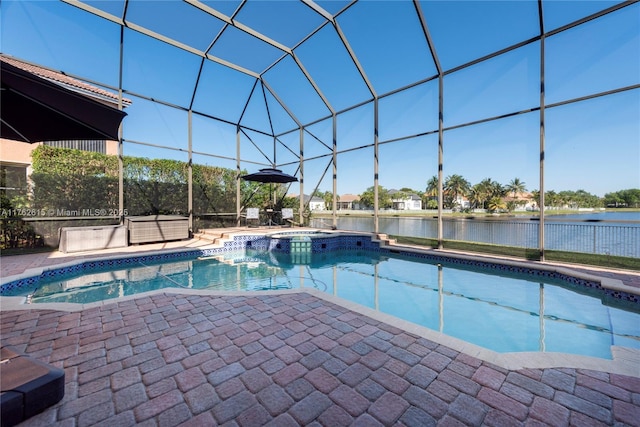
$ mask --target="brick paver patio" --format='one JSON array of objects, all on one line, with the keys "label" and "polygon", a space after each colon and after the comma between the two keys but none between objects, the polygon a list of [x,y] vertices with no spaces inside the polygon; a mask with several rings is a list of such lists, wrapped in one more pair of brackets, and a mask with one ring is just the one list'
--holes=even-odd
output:
[{"label": "brick paver patio", "polygon": [[65,397],[61,402],[22,424],[26,426],[208,426],[217,425],[240,426],[366,426],[397,425],[416,426],[447,425],[530,426],[640,425],[640,378],[579,369],[532,369],[508,371],[306,293],[268,295],[210,296],[164,294],[113,303],[76,312],[44,310],[5,311],[1,313],[2,343],[66,370]]}]

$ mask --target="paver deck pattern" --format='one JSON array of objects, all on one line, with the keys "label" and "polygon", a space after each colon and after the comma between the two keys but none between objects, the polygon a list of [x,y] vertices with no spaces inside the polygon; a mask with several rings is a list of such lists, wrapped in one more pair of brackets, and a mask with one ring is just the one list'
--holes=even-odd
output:
[{"label": "paver deck pattern", "polygon": [[531,369],[509,371],[321,299],[305,292],[275,295],[211,296],[161,294],[112,303],[76,312],[45,310],[24,310],[0,312],[2,343],[65,370],[66,378],[65,397],[61,402],[24,422],[24,426],[233,426],[383,426],[478,425],[499,426],[640,425],[640,378],[579,369]]}]

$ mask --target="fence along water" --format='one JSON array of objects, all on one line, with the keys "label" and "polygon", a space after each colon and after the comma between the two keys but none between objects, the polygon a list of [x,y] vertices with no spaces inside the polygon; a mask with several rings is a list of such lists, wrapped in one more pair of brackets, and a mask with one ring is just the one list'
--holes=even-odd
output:
[{"label": "fence along water", "polygon": [[[557,218],[547,219],[545,223],[545,249],[573,252],[640,258],[640,221],[628,220],[605,219],[604,213],[603,219],[596,222],[591,219]],[[539,222],[534,218],[520,219],[444,218],[443,223],[443,236],[445,240],[455,240],[527,248],[538,248],[538,238]],[[380,233],[392,235],[406,236],[437,239],[437,219],[429,217],[379,217]],[[339,229],[373,232],[373,217],[339,216],[337,225]],[[321,219],[312,219],[311,226],[322,228],[326,225]]]}]

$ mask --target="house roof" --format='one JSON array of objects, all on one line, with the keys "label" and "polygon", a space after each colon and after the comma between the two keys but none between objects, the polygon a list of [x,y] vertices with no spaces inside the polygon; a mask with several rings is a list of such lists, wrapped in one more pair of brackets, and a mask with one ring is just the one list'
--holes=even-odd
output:
[{"label": "house roof", "polygon": [[421,200],[421,197],[417,195],[414,193],[406,194],[406,193],[401,197],[397,197],[399,192],[402,196],[402,194],[403,193],[398,190],[392,189],[388,191],[388,194],[395,199],[400,200],[408,200],[406,199],[413,200]]},{"label": "house roof", "polygon": [[[5,54],[0,54],[0,60],[40,77],[60,85],[66,88],[83,94],[97,100],[117,107],[118,99],[118,95],[96,86],[87,83],[59,72],[37,65],[20,60]],[[132,101],[126,98],[122,98],[123,108],[131,105]]]},{"label": "house roof", "polygon": [[506,201],[529,201],[533,198],[533,194],[530,192],[520,192],[518,193],[517,193],[515,199],[511,193],[504,197],[505,202]]},{"label": "house roof", "polygon": [[304,195],[304,201],[307,202],[312,201],[310,202],[320,203],[324,203],[324,201],[323,199],[316,196],[311,197],[307,195]]},{"label": "house roof", "polygon": [[357,195],[351,194],[344,194],[339,197],[339,201],[348,203],[350,202],[359,201],[360,199],[361,198]]}]

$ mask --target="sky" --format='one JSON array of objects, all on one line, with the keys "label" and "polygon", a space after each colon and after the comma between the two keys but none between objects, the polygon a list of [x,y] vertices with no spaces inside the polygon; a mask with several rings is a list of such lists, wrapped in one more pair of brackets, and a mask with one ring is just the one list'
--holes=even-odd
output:
[{"label": "sky", "polygon": [[[124,30],[122,85],[132,103],[123,122],[125,155],[188,160],[188,108],[193,109],[192,142],[194,162],[236,168],[236,122],[241,122],[241,167],[250,172],[274,164],[289,173],[298,173],[301,145],[298,124],[303,124],[304,192],[332,190],[333,109],[336,120],[338,194],[359,194],[373,185],[375,172],[375,110],[372,99],[378,95],[378,183],[388,189],[411,188],[420,192],[438,171],[438,86],[436,66],[412,1],[391,1],[317,1],[318,6],[336,17],[336,24],[361,68],[356,67],[337,31],[321,14],[298,1],[248,1],[233,18],[242,28],[226,27],[223,21],[183,1],[129,1],[126,19],[130,26]],[[518,177],[530,191],[540,188],[540,82],[540,41],[529,43],[488,60],[463,68],[467,63],[539,35],[537,1],[452,1],[422,1],[420,5],[440,66],[446,72],[443,83],[443,176],[461,175],[473,185],[488,177],[505,185]],[[610,1],[543,1],[545,44],[545,118],[544,183],[546,191],[583,190],[598,195],[629,188],[640,188],[640,88],[571,103],[565,102],[640,84],[640,2],[560,33],[553,30],[617,4]],[[119,86],[120,25],[59,1],[3,0],[1,4],[1,52],[115,89]],[[118,19],[122,17],[123,0],[84,2]],[[240,2],[228,0],[202,2],[227,17],[233,15]],[[181,49],[135,31],[139,25],[192,50]],[[204,61],[192,52],[203,52],[207,52],[222,61]],[[273,40],[271,45],[241,29],[248,28]],[[246,74],[218,62],[237,64]],[[309,74],[322,98],[304,75]]]}]

